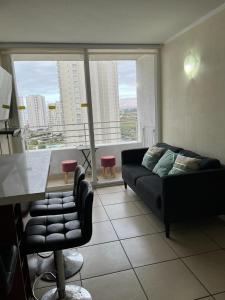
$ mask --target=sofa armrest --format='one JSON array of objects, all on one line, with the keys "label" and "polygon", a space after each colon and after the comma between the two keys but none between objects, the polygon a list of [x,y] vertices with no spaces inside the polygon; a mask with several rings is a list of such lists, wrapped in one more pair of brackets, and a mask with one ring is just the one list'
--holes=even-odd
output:
[{"label": "sofa armrest", "polygon": [[186,216],[213,215],[225,213],[225,168],[216,169],[206,170],[179,175],[168,176],[162,177],[163,185],[163,200],[162,207],[165,218],[172,220],[178,220]]},{"label": "sofa armrest", "polygon": [[129,163],[133,163],[140,164],[142,163],[143,157],[146,152],[149,149],[147,148],[139,148],[135,149],[123,150],[121,153],[121,157],[122,165]]}]

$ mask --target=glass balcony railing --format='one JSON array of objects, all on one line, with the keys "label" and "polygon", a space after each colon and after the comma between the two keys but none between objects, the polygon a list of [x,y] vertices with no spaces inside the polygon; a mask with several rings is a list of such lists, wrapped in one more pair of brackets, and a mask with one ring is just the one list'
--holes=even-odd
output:
[{"label": "glass balcony railing", "polygon": [[[26,150],[51,149],[58,149],[63,148],[76,147],[82,145],[89,145],[89,134],[88,123],[79,123],[75,124],[53,125],[33,127],[26,126],[22,128],[23,136],[24,141]],[[137,118],[133,118],[123,121],[117,121],[95,122],[94,127],[95,142],[96,146],[100,145],[104,145],[120,143],[124,143],[138,140],[138,125]]]}]

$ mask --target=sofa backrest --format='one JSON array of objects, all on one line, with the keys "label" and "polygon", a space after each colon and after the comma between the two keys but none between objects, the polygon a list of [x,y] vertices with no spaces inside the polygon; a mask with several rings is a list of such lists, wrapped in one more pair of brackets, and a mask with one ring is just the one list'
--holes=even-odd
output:
[{"label": "sofa backrest", "polygon": [[180,152],[180,151],[184,149],[174,146],[164,143],[157,143],[156,146],[164,148],[168,150],[170,150],[176,153]]},{"label": "sofa backrest", "polygon": [[214,158],[210,158],[208,157],[202,156],[194,152],[187,150],[182,149],[179,153],[180,154],[184,156],[195,158],[197,158],[201,159],[200,169],[202,170],[211,169],[217,169],[221,167],[221,164],[219,160]]}]

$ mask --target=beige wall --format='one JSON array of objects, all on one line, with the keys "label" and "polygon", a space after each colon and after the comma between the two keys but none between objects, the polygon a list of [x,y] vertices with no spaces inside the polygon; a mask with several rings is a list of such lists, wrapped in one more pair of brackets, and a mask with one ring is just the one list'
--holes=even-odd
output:
[{"label": "beige wall", "polygon": [[[162,52],[162,121],[163,141],[196,151],[202,154],[214,156],[225,162],[225,10],[224,10],[164,46]],[[183,69],[184,59],[190,50],[196,52],[200,57],[201,62],[198,74],[194,79],[188,79]]]}]

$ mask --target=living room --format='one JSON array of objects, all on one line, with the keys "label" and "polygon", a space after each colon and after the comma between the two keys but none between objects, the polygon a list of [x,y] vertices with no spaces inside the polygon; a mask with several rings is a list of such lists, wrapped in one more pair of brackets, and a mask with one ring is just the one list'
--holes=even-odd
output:
[{"label": "living room", "polygon": [[[45,248],[37,240],[35,245],[29,235],[37,219],[47,215],[46,203],[41,203],[44,214],[35,209],[35,200],[41,200],[39,191],[26,201],[25,194],[30,188],[21,190],[21,182],[39,185],[39,176],[47,180],[49,168],[57,174],[61,171],[61,161],[67,159],[77,160],[78,166],[82,161],[81,152],[73,148],[26,151],[19,136],[0,135],[2,158],[23,152],[32,158],[28,163],[28,171],[19,178],[17,172],[24,172],[25,167],[18,171],[13,159],[10,178],[3,162],[1,181],[1,218],[12,206],[17,216],[16,220],[22,216],[21,207],[14,204],[33,201],[19,231],[18,238],[22,240],[23,251],[17,250],[18,260],[28,256],[31,282],[23,282],[25,276],[20,274],[29,270],[20,268],[17,259],[15,275],[8,284],[8,276],[0,272],[0,287],[8,290],[0,298],[6,300],[17,299],[15,295],[21,295],[19,299],[63,299],[65,290],[69,299],[102,300],[126,299],[133,300],[221,300],[225,299],[225,209],[223,202],[225,195],[223,187],[225,156],[225,117],[225,83],[225,4],[223,0],[179,1],[131,1],[119,2],[89,1],[85,3],[69,1],[46,1],[42,3],[22,1],[19,6],[14,0],[0,2],[0,65],[11,74],[12,57],[28,56],[37,61],[50,61],[44,55],[58,56],[65,62],[67,55],[83,56],[86,91],[87,128],[91,168],[86,173],[86,178],[92,185],[94,197],[92,218],[93,236],[69,245],[66,239],[53,246],[45,240]],[[146,86],[146,92],[139,96],[150,100],[149,106],[139,106],[139,121],[148,122],[148,111],[154,130],[145,132],[150,138],[144,141],[137,138],[131,141],[98,146],[95,141],[93,114],[96,104],[91,96],[91,73],[88,69],[91,61],[139,60],[143,54],[148,58],[154,56],[152,72],[143,72],[139,78],[147,77],[154,78],[149,89],[145,81],[139,81],[140,86]],[[164,149],[161,158],[170,150],[176,154],[171,171],[178,156],[188,156],[194,159],[202,159],[210,167],[197,172],[189,182],[184,178],[193,174],[163,175],[162,182],[174,182],[173,189],[160,188],[161,198],[156,197],[152,205],[145,200],[152,197],[151,191],[144,194],[144,181],[148,175],[146,169],[135,178],[136,183],[141,182],[141,176],[145,177],[139,188],[128,181],[136,175],[134,169],[125,172],[124,165],[129,164],[133,167],[138,160],[140,168],[145,154],[155,144]],[[63,271],[59,253],[62,249],[66,258],[66,248],[77,248],[83,259],[79,271],[70,276],[65,272],[67,285],[77,287],[73,292],[64,288]],[[53,278],[39,278],[40,272],[36,262],[47,261],[53,255],[36,253],[54,251],[55,264],[62,269],[53,272]],[[115,155],[119,178],[107,177],[104,181],[102,175],[101,156]],[[18,113],[26,105],[17,105],[15,83],[13,88],[9,126],[20,128]],[[172,207],[180,214],[176,217],[172,216],[169,231],[165,227],[172,208],[164,208],[164,202],[166,198],[180,207]],[[59,194],[73,189],[73,172],[69,184],[61,184],[46,191]],[[0,229],[2,235],[0,262],[4,259],[5,243],[11,247],[16,243],[6,239],[4,230]],[[8,188],[4,181],[7,176],[10,189],[19,191],[18,200],[12,195],[2,197]],[[56,235],[62,232],[61,219],[50,226]],[[0,224],[0,228],[11,228],[4,219]],[[36,164],[33,160],[36,154],[44,157]],[[36,171],[32,181],[29,176],[32,168]],[[150,93],[154,86],[153,98],[142,96]],[[49,292],[57,283],[58,290],[53,290],[54,296]],[[78,172],[80,177],[85,176],[81,167]],[[41,238],[45,235],[36,228]],[[136,65],[137,74],[142,69]],[[154,180],[151,186],[159,186]],[[63,215],[61,211],[52,215]],[[92,195],[89,186],[88,196]],[[65,268],[69,269],[65,259]],[[162,216],[158,209],[164,211]],[[9,146],[11,153],[7,154]],[[138,136],[143,137],[143,132]]]}]

